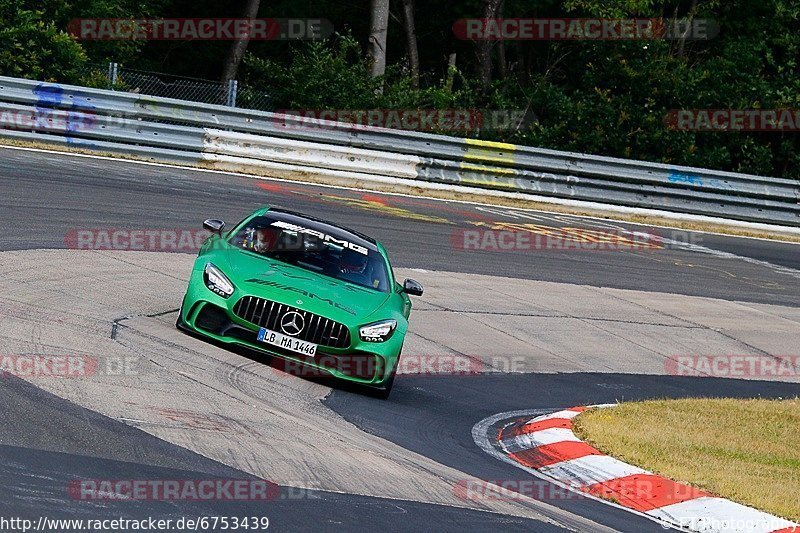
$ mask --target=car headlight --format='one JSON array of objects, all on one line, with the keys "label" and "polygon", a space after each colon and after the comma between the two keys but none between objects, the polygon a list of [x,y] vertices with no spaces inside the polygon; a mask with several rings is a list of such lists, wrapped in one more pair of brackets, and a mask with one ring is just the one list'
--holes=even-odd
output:
[{"label": "car headlight", "polygon": [[396,320],[385,320],[366,325],[360,328],[359,331],[360,338],[364,341],[371,342],[383,342],[389,339],[393,333],[397,325]]},{"label": "car headlight", "polygon": [[224,298],[230,297],[233,293],[235,288],[231,282],[223,273],[220,269],[211,263],[205,265],[204,274],[204,280],[208,289]]}]

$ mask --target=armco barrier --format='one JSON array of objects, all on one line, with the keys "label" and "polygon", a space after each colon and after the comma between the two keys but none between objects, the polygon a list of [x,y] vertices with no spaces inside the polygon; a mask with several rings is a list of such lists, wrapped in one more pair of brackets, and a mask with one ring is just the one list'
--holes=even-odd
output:
[{"label": "armco barrier", "polygon": [[273,162],[340,171],[372,173],[369,169],[379,169],[381,175],[409,179],[414,179],[418,176],[416,169],[420,159],[414,156],[357,148],[349,148],[317,142],[304,141],[210,129],[206,129],[205,146],[203,152],[254,160],[256,166],[258,161]]},{"label": "armco barrier", "polygon": [[655,209],[790,226],[800,226],[800,185],[797,181],[564,152],[508,144],[307,119],[290,114],[270,113],[118,92],[0,77],[0,137],[65,145],[226,170],[331,175],[347,179],[390,177],[495,189],[626,206]]}]

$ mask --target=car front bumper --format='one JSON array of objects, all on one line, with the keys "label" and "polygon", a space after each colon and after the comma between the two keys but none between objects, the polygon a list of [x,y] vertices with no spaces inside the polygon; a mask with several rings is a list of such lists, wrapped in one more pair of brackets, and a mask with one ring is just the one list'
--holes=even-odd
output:
[{"label": "car front bumper", "polygon": [[318,344],[316,356],[307,356],[258,341],[259,326],[243,319],[234,313],[234,306],[242,297],[253,295],[236,292],[226,299],[208,290],[202,280],[193,276],[182,304],[177,324],[180,329],[225,344],[241,346],[283,359],[285,363],[283,368],[291,374],[309,377],[323,377],[328,376],[381,389],[390,380],[401,352],[405,331],[397,330],[387,341],[379,343],[361,341],[358,334],[358,328],[350,327],[350,344],[347,348],[339,349]]}]

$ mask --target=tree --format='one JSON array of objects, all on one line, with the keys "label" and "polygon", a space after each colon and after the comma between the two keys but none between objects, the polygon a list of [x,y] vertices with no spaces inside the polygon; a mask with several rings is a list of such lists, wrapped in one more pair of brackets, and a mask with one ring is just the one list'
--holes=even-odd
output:
[{"label": "tree", "polygon": [[371,0],[370,34],[369,38],[368,57],[370,72],[373,77],[384,76],[386,68],[386,48],[388,28],[389,12],[389,0]]},{"label": "tree", "polygon": [[[244,36],[237,35],[230,48],[225,61],[221,81],[226,84],[231,80],[236,79],[240,63],[250,40],[249,34]],[[247,0],[247,3],[244,18],[253,19],[257,17],[260,4],[260,0]]]},{"label": "tree", "polygon": [[79,80],[87,63],[87,56],[81,45],[65,32],[57,28],[53,21],[49,19],[44,10],[55,10],[58,6],[58,2],[48,0],[40,3],[42,10],[28,8],[17,0],[0,0],[0,75],[61,82],[75,82]]},{"label": "tree", "polygon": [[[479,84],[482,90],[488,89],[492,79],[492,50],[494,45],[493,41],[484,39],[476,41],[476,52],[478,63],[478,70]],[[496,18],[503,0],[481,0],[482,6],[482,16],[483,20]]]},{"label": "tree", "polygon": [[414,89],[419,89],[419,54],[416,35],[416,31],[414,13],[414,0],[402,0],[403,10],[403,19],[406,38],[406,44],[411,74],[412,85]]}]

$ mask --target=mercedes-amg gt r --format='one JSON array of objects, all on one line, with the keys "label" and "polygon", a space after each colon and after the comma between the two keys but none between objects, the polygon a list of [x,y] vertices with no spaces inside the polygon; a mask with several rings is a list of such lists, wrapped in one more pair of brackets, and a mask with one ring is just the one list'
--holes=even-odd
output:
[{"label": "mercedes-amg gt r", "polygon": [[376,395],[387,398],[391,390],[408,325],[411,303],[409,295],[422,295],[422,285],[408,278],[401,286],[395,279],[386,250],[379,242],[358,232],[302,214],[267,207],[258,210],[229,231],[224,232],[224,221],[208,219],[203,225],[211,234],[202,247],[195,263],[177,321],[180,329],[227,344],[237,344],[282,358],[289,365],[370,387]]}]

